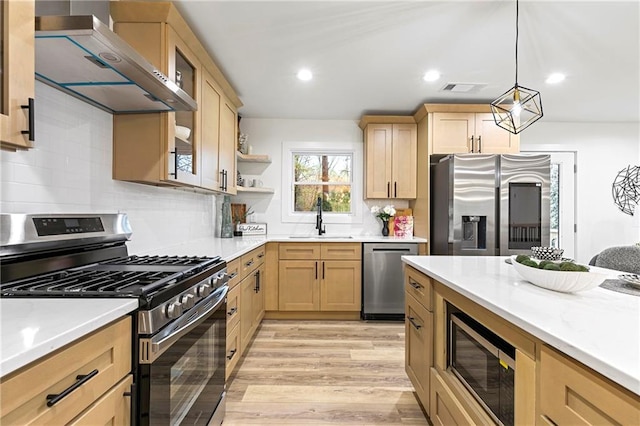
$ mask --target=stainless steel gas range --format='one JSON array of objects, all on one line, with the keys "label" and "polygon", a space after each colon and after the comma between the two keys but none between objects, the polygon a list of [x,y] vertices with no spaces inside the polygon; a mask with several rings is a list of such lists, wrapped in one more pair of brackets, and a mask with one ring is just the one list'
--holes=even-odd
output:
[{"label": "stainless steel gas range", "polygon": [[134,398],[132,406],[132,424],[147,425],[195,425],[222,424],[225,406],[226,297],[228,288],[225,261],[217,257],[163,256],[129,256],[126,245],[132,231],[126,214],[1,214],[0,222],[0,297],[12,297],[137,298],[140,307],[132,315]]}]

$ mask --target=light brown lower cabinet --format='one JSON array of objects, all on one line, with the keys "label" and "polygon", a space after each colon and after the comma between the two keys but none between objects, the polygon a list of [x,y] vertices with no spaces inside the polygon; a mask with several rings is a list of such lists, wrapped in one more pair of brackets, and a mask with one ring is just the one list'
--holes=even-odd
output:
[{"label": "light brown lower cabinet", "polygon": [[640,398],[614,385],[575,361],[546,346],[542,346],[540,354],[540,415],[536,424],[571,425],[640,425]]},{"label": "light brown lower cabinet", "polygon": [[452,426],[473,425],[477,423],[469,415],[458,399],[444,381],[435,368],[431,368],[430,372],[431,378],[430,407],[430,419],[434,425],[445,426]]},{"label": "light brown lower cabinet", "polygon": [[432,352],[433,344],[433,314],[430,312],[411,295],[405,294],[405,370],[413,385],[420,401],[421,401],[427,413],[430,413],[430,368],[433,364],[433,356]]},{"label": "light brown lower cabinet", "polygon": [[240,331],[241,351],[243,354],[245,350],[256,331],[264,315],[264,289],[261,285],[261,281],[264,276],[264,264],[260,263],[258,267],[250,271],[246,277],[239,284],[241,293],[240,298]]},{"label": "light brown lower cabinet", "polygon": [[229,378],[256,331],[265,314],[265,297],[264,284],[266,267],[265,262],[265,244],[227,263],[227,272],[229,276],[229,291],[227,296],[226,369],[225,377]]},{"label": "light brown lower cabinet", "polygon": [[361,245],[357,243],[281,243],[279,247],[278,294],[278,311],[333,312],[359,312],[361,308]]},{"label": "light brown lower cabinet", "polygon": [[[4,376],[0,381],[0,425],[25,425],[66,424],[76,421],[80,424],[109,424],[128,425],[130,421],[130,397],[124,394],[131,391],[131,317],[125,317],[112,323],[17,371]],[[79,381],[78,376],[85,376],[86,381],[51,406],[47,405],[49,395],[58,395]]]},{"label": "light brown lower cabinet", "polygon": [[77,418],[68,425],[74,426],[113,425],[126,425],[130,424],[131,410],[131,388],[133,381],[133,376],[129,375]]},{"label": "light brown lower cabinet", "polygon": [[361,311],[361,261],[344,261],[326,260],[322,261],[306,260],[280,260],[279,265],[279,311]]},{"label": "light brown lower cabinet", "polygon": [[227,380],[233,371],[239,360],[242,354],[241,350],[240,329],[240,325],[241,324],[237,323],[232,329],[227,331],[226,346],[226,361],[225,380]]}]

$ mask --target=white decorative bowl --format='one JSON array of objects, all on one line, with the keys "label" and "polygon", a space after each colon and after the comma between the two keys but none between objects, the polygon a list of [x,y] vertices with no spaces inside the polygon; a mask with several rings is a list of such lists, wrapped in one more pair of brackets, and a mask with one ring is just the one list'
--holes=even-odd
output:
[{"label": "white decorative bowl", "polygon": [[588,290],[598,286],[610,276],[596,272],[557,271],[540,269],[521,264],[516,261],[516,255],[511,257],[512,264],[518,273],[526,280],[537,286],[554,291],[570,293]]}]

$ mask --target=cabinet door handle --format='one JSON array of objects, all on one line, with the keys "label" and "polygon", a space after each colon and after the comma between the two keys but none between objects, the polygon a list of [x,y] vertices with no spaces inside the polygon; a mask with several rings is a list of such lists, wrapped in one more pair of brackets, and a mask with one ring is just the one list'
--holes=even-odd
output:
[{"label": "cabinet door handle", "polygon": [[471,147],[470,152],[473,153],[474,153],[474,137],[472,134],[471,139]]},{"label": "cabinet door handle", "polygon": [[416,282],[412,280],[409,280],[409,283],[413,288],[418,289],[418,290],[423,288],[423,286]]},{"label": "cabinet door handle", "polygon": [[232,316],[236,313],[237,309],[238,308],[234,307],[230,309],[227,313],[228,316]]},{"label": "cabinet door handle", "polygon": [[29,109],[28,116],[28,130],[22,130],[20,134],[28,134],[28,141],[35,141],[35,98],[28,98],[28,105],[21,105],[21,109]]},{"label": "cabinet door handle", "polygon": [[422,326],[416,323],[414,317],[411,317],[407,316],[407,318],[410,322],[416,329],[417,330],[418,330],[423,327]]},{"label": "cabinet door handle", "polygon": [[390,196],[390,182],[387,182],[387,198],[391,197]]},{"label": "cabinet door handle", "polygon": [[394,181],[394,198],[398,197],[397,196],[397,182]]},{"label": "cabinet door handle", "polygon": [[260,291],[260,270],[257,270],[255,274],[255,287],[254,289],[255,293],[259,293]]},{"label": "cabinet door handle", "polygon": [[175,150],[171,151],[170,152],[171,155],[174,155],[174,171],[173,173],[169,173],[170,176],[174,176],[174,179],[178,180],[178,158],[177,147]]},{"label": "cabinet door handle", "polygon": [[229,351],[229,355],[227,355],[227,359],[230,360],[236,355],[234,354],[238,351],[235,349],[233,349]]},{"label": "cabinet door handle", "polygon": [[85,375],[76,375],[76,382],[58,394],[50,394],[46,396],[47,404],[48,407],[51,407],[60,401],[67,396],[72,392],[87,382],[92,378],[98,374],[98,368]]},{"label": "cabinet door handle", "polygon": [[224,191],[224,170],[222,170],[219,172],[220,176],[220,187],[219,185],[220,190]]},{"label": "cabinet door handle", "polygon": [[478,136],[478,153],[481,153],[482,151],[481,136]]},{"label": "cabinet door handle", "polygon": [[318,277],[318,262],[315,262],[315,278],[317,281]]},{"label": "cabinet door handle", "polygon": [[325,263],[323,260],[322,265],[322,278],[324,281],[325,277]]}]

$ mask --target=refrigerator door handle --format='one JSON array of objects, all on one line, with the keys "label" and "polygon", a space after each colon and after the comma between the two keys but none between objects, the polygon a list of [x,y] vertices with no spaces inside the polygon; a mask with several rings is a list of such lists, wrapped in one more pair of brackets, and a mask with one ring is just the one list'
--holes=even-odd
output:
[{"label": "refrigerator door handle", "polygon": [[481,153],[482,151],[481,136],[478,136],[478,153]]}]

